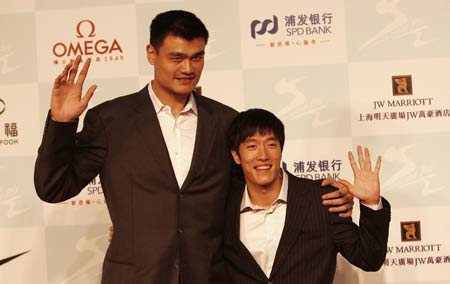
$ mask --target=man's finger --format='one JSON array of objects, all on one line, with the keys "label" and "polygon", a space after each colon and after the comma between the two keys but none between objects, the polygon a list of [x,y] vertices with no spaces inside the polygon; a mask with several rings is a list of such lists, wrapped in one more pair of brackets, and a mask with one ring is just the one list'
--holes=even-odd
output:
[{"label": "man's finger", "polygon": [[348,194],[350,192],[348,186],[345,185],[339,181],[332,179],[331,181],[331,185],[336,188],[338,189],[334,191],[323,195],[322,194],[322,199],[326,199],[335,198]]},{"label": "man's finger", "polygon": [[329,199],[323,200],[322,204],[325,205],[336,206],[340,206],[346,203],[345,199],[344,199],[340,197],[339,198]]},{"label": "man's finger", "polygon": [[92,85],[87,91],[86,93],[81,99],[85,105],[89,105],[88,104],[95,91],[97,87],[97,85]]},{"label": "man's finger", "polygon": [[352,151],[349,151],[348,153],[348,157],[350,164],[351,167],[354,174],[355,175],[358,171],[358,167],[353,154]]},{"label": "man's finger", "polygon": [[351,204],[353,207],[354,201],[354,196],[350,193],[336,198],[328,199],[323,200],[323,205],[328,205],[337,206],[345,204]]},{"label": "man's finger", "polygon": [[352,208],[347,211],[343,213],[339,213],[339,217],[344,218],[348,218],[352,216]]},{"label": "man's finger", "polygon": [[366,169],[365,166],[364,159],[363,155],[362,148],[359,144],[357,147],[357,152],[359,164],[359,166],[361,170],[365,170]]},{"label": "man's finger", "polygon": [[70,83],[74,83],[75,78],[77,74],[79,64],[81,60],[81,56],[79,55],[78,55],[73,63],[73,64],[70,69],[69,73],[69,77],[68,82]]},{"label": "man's finger", "polygon": [[376,174],[379,175],[379,173],[381,165],[381,160],[382,160],[381,156],[378,156],[377,159],[374,171],[375,171]]},{"label": "man's finger", "polygon": [[335,180],[333,178],[329,177],[325,179],[324,179],[321,184],[322,187],[329,186],[327,185],[332,185]]},{"label": "man's finger", "polygon": [[354,205],[347,204],[346,204],[339,206],[333,206],[328,208],[329,212],[334,213],[340,213],[338,212],[344,213],[350,210],[352,210],[353,206]]},{"label": "man's finger", "polygon": [[370,157],[370,153],[368,148],[364,148],[365,164],[366,169],[370,171],[372,171],[371,161]]},{"label": "man's finger", "polygon": [[72,61],[70,61],[64,68],[62,72],[55,78],[53,87],[56,88],[57,88],[67,79],[67,75],[72,65]]},{"label": "man's finger", "polygon": [[59,75],[55,78],[53,88],[55,89],[60,87],[62,82],[63,75],[61,74]]},{"label": "man's finger", "polygon": [[330,185],[338,189],[345,187],[343,184],[330,177],[322,181],[321,186],[323,187],[330,186]]},{"label": "man's finger", "polygon": [[353,186],[353,184],[352,184],[348,181],[345,179],[340,179],[339,182],[344,186],[350,191],[350,190]]},{"label": "man's finger", "polygon": [[73,64],[73,60],[71,60],[64,68],[61,74],[62,78],[65,80],[66,80],[68,75],[69,71]]},{"label": "man's finger", "polygon": [[347,202],[349,202],[353,203],[354,201],[353,202],[354,198],[354,196],[349,190],[348,193],[343,195],[342,198],[343,199]]},{"label": "man's finger", "polygon": [[322,199],[333,199],[338,198],[342,196],[341,192],[339,190],[335,190],[335,191],[325,194],[322,195]]},{"label": "man's finger", "polygon": [[89,57],[85,62],[83,66],[82,70],[81,70],[76,83],[82,85],[84,85],[83,84],[88,73],[89,68],[91,61],[91,60]]}]

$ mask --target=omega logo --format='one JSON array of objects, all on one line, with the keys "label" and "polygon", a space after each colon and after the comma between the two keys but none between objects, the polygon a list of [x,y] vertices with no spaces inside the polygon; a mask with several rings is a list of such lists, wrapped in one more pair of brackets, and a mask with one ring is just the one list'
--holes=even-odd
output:
[{"label": "omega logo", "polygon": [[[83,38],[85,37],[81,31],[81,26],[84,22],[85,23],[89,26],[90,30],[88,37],[95,37],[95,26],[93,22],[89,20],[81,20],[77,25],[77,38]],[[85,24],[84,26],[86,26]]]},{"label": "omega logo", "polygon": [[108,40],[103,38],[95,39],[96,35],[95,31],[96,27],[93,21],[86,19],[79,21],[76,27],[76,38],[79,39],[78,41],[66,43],[60,42],[55,43],[52,49],[54,56],[58,57],[62,57],[66,56],[70,57],[80,55],[101,55],[110,54],[114,52],[124,53],[117,39]]}]

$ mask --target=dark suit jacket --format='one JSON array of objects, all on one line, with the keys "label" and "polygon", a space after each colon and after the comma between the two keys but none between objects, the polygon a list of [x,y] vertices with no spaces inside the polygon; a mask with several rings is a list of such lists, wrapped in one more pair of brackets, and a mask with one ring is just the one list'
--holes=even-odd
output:
[{"label": "dark suit jacket", "polygon": [[271,283],[276,284],[292,283],[299,284],[323,284],[332,283],[335,271],[337,253],[339,252],[353,264],[365,270],[372,271],[378,270],[383,263],[386,254],[389,224],[390,220],[390,204],[383,198],[383,209],[379,211],[374,211],[361,205],[360,227],[353,223],[350,218],[341,218],[336,214],[329,213],[327,207],[322,205],[322,194],[336,190],[331,187],[322,188],[319,181],[301,179],[289,174],[287,208],[285,223],[270,277],[266,276],[245,246],[239,239],[240,205],[244,189],[242,185],[235,188],[230,192],[227,208],[227,216],[225,230],[225,257],[232,283],[241,284]]},{"label": "dark suit jacket", "polygon": [[186,179],[180,189],[177,182],[154,108],[146,86],[140,92],[106,102],[88,111],[85,118],[83,130],[76,136],[77,123],[59,123],[47,118],[42,142],[35,167],[35,186],[40,199],[49,202],[59,202],[75,196],[99,173],[114,229],[114,237],[108,249],[104,262],[102,283],[149,283],[162,284],[177,283],[180,277],[183,283],[199,284],[226,283],[223,260],[223,233],[225,202],[229,189],[232,160],[226,146],[226,130],[236,112],[228,107],[205,97],[195,95],[198,108],[198,123],[192,163]]}]

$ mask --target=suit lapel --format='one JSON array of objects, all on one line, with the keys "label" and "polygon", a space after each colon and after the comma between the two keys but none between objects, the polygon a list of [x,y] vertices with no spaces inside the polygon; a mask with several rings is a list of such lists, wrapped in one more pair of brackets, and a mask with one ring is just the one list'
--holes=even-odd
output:
[{"label": "suit lapel", "polygon": [[305,188],[306,185],[300,180],[288,173],[288,192],[287,209],[285,223],[282,234],[276,254],[271,274],[271,278],[276,274],[281,267],[284,261],[289,254],[293,245],[295,244],[301,231],[302,225],[307,218],[309,207],[309,203],[306,197],[309,196],[304,192],[311,189]]},{"label": "suit lapel", "polygon": [[194,92],[194,96],[197,104],[198,114],[197,126],[195,144],[191,163],[190,168],[181,188],[181,190],[185,190],[192,182],[195,176],[199,174],[199,170],[208,163],[208,158],[210,157],[211,153],[214,143],[217,132],[217,124],[216,117],[213,112],[207,104],[203,98]]},{"label": "suit lapel", "polygon": [[153,104],[149,96],[148,89],[148,84],[138,93],[138,97],[136,105],[136,119],[135,123],[138,131],[141,135],[153,157],[156,161],[156,163],[164,173],[164,176],[172,177],[170,180],[174,187],[178,188],[178,186],[168,151]]}]

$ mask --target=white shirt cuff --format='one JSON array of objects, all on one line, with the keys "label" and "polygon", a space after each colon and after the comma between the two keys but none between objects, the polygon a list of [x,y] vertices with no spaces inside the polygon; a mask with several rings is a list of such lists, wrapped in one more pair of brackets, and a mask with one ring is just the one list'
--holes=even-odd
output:
[{"label": "white shirt cuff", "polygon": [[373,205],[367,205],[361,202],[361,204],[371,209],[376,211],[379,210],[383,209],[381,196],[379,202],[380,203]]}]

